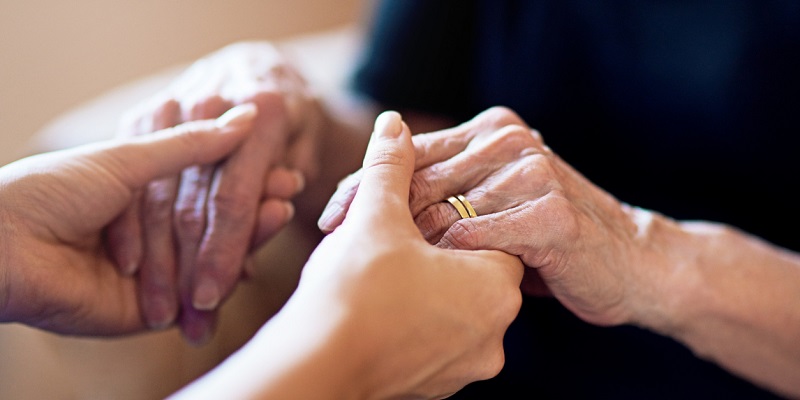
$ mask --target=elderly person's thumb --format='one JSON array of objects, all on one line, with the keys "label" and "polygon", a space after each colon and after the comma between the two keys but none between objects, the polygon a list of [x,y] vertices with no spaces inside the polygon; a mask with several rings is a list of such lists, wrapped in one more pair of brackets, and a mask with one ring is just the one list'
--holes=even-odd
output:
[{"label": "elderly person's thumb", "polygon": [[415,154],[410,131],[397,112],[387,111],[378,116],[365,156],[362,169],[362,177],[354,199],[347,212],[346,221],[357,223],[385,225],[397,228],[399,224],[407,224],[416,231],[409,208],[409,193],[414,167]]}]

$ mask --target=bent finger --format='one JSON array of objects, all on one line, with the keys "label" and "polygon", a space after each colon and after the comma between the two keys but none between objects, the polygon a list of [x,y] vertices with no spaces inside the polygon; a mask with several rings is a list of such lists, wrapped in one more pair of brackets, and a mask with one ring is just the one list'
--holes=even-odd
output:
[{"label": "bent finger", "polygon": [[241,270],[254,231],[266,173],[279,161],[288,134],[289,122],[283,98],[278,95],[265,93],[252,100],[258,103],[259,117],[253,133],[244,146],[217,167],[214,174],[207,202],[207,225],[200,243],[190,284],[191,304],[195,309],[208,311],[216,309],[221,302],[229,296],[241,276]]},{"label": "bent finger", "polygon": [[[112,257],[123,275],[132,275],[138,270],[143,256],[144,249],[143,236],[143,229],[140,218],[143,191],[136,190],[127,209],[120,214],[107,228],[106,243]],[[143,135],[174,126],[177,122],[176,116],[179,111],[179,105],[175,100],[159,95],[129,111],[123,116],[117,136],[126,137],[133,137]]]}]

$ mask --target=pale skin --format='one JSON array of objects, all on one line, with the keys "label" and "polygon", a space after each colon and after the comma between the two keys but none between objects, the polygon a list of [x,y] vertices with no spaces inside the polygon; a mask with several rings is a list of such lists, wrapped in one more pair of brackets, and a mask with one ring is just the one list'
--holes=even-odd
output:
[{"label": "pale skin", "polygon": [[521,302],[520,283],[524,269],[517,258],[498,251],[469,252],[438,248],[427,243],[414,224],[407,202],[414,162],[414,152],[409,131],[395,112],[381,114],[364,160],[364,178],[354,198],[354,205],[339,228],[321,242],[305,266],[297,289],[284,308],[263,327],[249,343],[204,378],[177,393],[173,398],[313,398],[317,399],[442,398],[455,392],[468,383],[497,375],[504,362],[502,340],[506,329],[518,312]]},{"label": "pale skin", "polygon": [[[778,248],[726,225],[697,221],[677,221],[656,212],[625,205],[584,178],[544,145],[543,139],[508,109],[494,109],[464,125],[427,135],[415,135],[418,171],[412,183],[411,205],[415,220],[428,240],[441,246],[500,249],[519,256],[530,267],[522,286],[530,294],[553,294],[582,319],[598,325],[634,324],[673,337],[704,357],[740,376],[779,393],[800,396],[796,376],[798,355],[793,346],[800,331],[797,312],[798,256],[789,250]],[[322,120],[321,133],[315,134],[319,175],[307,180],[305,191],[295,199],[298,219],[313,218],[321,209],[320,199],[328,199],[338,180],[358,167],[351,162],[362,157],[367,129],[365,123],[375,108],[336,109],[333,102],[293,114]],[[319,224],[327,233],[340,223],[360,176],[356,174],[344,181]],[[455,124],[442,118],[403,111],[404,117],[415,132],[432,132]],[[460,222],[457,212],[442,199],[462,191],[485,218]],[[257,47],[238,47],[237,57],[249,58],[248,51],[259,51]],[[502,237],[486,236],[487,232],[516,232]],[[239,173],[261,173],[259,168],[241,168]],[[291,136],[291,129],[275,132]],[[286,60],[275,58],[283,67]]]},{"label": "pale skin", "polygon": [[[229,296],[240,279],[253,266],[247,262],[249,254],[271,238],[297,213],[300,218],[306,218],[310,228],[340,178],[359,166],[376,111],[350,113],[345,120],[331,118],[299,73],[270,42],[244,42],[230,45],[197,61],[168,87],[129,112],[121,123],[122,136],[140,135],[185,121],[215,117],[236,104],[254,103],[259,111],[254,131],[245,144],[219,167],[193,167],[150,184],[144,193],[109,230],[109,237],[116,243],[114,257],[128,274],[138,273],[142,281],[140,297],[145,319],[151,328],[166,328],[176,321],[188,341],[203,344],[212,334],[219,305]],[[266,176],[286,181],[278,187],[299,189],[293,192],[271,190]],[[295,195],[305,186],[304,196],[293,203],[278,201]]]},{"label": "pale skin", "polygon": [[[800,397],[800,272],[800,255],[723,224],[704,221],[677,221],[659,213],[624,204],[586,179],[546,146],[541,136],[509,109],[496,107],[455,128],[414,136],[417,158],[410,199],[412,213],[426,239],[442,248],[501,250],[519,256],[527,267],[523,290],[530,294],[551,294],[584,321],[603,326],[633,324],[679,340],[697,354],[742,377],[782,395]],[[358,172],[342,182],[320,221],[321,230],[330,231],[337,226],[361,177]],[[441,199],[462,192],[480,216],[463,220],[452,206]]]},{"label": "pale skin", "polygon": [[121,276],[103,241],[103,229],[116,218],[134,197],[138,190],[154,179],[172,174],[192,165],[212,165],[236,149],[247,137],[257,111],[251,104],[233,109],[216,120],[196,121],[158,132],[152,136],[102,143],[30,157],[0,168],[0,214],[2,234],[0,264],[0,321],[22,323],[60,333],[79,335],[116,335],[134,333],[146,329],[137,300],[137,282],[133,277]]},{"label": "pale skin", "polygon": [[[520,309],[523,266],[518,258],[499,251],[469,251],[437,248],[426,241],[414,223],[407,201],[414,167],[414,151],[410,132],[397,113],[387,111],[379,118],[363,164],[364,179],[340,228],[321,243],[306,264],[298,287],[285,306],[245,346],[217,368],[175,394],[173,398],[312,398],[329,399],[445,398],[473,381],[494,377],[504,365],[503,334]],[[22,323],[66,335],[120,335],[147,329],[138,309],[135,278],[123,275],[103,247],[102,232],[147,183],[193,165],[211,165],[231,155],[249,136],[256,113],[254,105],[240,105],[218,119],[192,122],[146,136],[95,144],[31,157],[0,169],[0,215],[3,221],[3,257],[0,261],[0,321]]]},{"label": "pale skin", "polygon": [[[317,240],[322,238],[316,226],[316,220],[341,179],[359,167],[379,107],[341,92],[317,92],[310,87],[290,60],[271,42],[240,42],[225,47],[197,61],[161,92],[129,111],[121,123],[122,136],[139,135],[183,121],[214,117],[229,107],[247,102],[257,105],[259,114],[253,136],[219,168],[190,168],[180,174],[151,183],[145,192],[109,230],[115,258],[126,273],[139,275],[141,281],[140,296],[144,317],[150,327],[158,329],[177,324],[188,342],[198,345],[205,343],[213,333],[217,310],[251,266],[249,255],[278,232],[291,219],[297,220]],[[406,111],[403,119],[416,131],[448,126],[453,122],[443,118]],[[286,183],[281,186],[302,188],[302,193],[289,193],[269,189],[265,176],[294,178],[295,184]],[[200,277],[213,279],[218,296],[198,295]],[[277,202],[273,198],[293,200]],[[254,229],[252,239],[246,236]]]}]

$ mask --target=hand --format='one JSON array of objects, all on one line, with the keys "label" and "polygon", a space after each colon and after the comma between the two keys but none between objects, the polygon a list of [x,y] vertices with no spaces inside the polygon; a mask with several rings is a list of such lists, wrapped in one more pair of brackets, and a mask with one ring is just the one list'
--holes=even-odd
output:
[{"label": "hand", "polygon": [[[551,293],[580,317],[595,324],[610,325],[629,322],[636,310],[645,307],[642,296],[661,277],[659,268],[642,269],[647,256],[657,250],[647,248],[647,244],[637,238],[638,230],[652,217],[651,213],[627,206],[590,182],[567,164],[545,145],[540,134],[530,128],[512,111],[499,107],[488,110],[466,123],[454,128],[414,137],[417,159],[410,200],[411,209],[419,228],[427,240],[443,248],[476,249],[495,249],[519,256],[528,268],[523,285],[525,293],[539,295]],[[320,222],[320,227],[327,232],[341,220],[342,210],[346,210],[360,178],[357,174],[343,181]],[[478,213],[478,218],[462,219],[453,207],[443,199],[462,192]]]},{"label": "hand", "polygon": [[213,390],[225,390],[225,396],[248,397],[248,393],[230,392],[230,387],[246,391],[241,385],[214,381],[235,377],[259,386],[258,393],[267,398],[441,398],[453,393],[472,381],[490,378],[498,373],[504,364],[503,335],[521,305],[520,283],[523,269],[518,258],[495,251],[468,251],[439,249],[425,241],[413,222],[408,201],[414,158],[410,132],[397,113],[387,112],[379,117],[364,161],[363,178],[343,223],[322,241],[305,266],[297,289],[283,309],[259,331],[251,342],[210,375],[204,384],[196,385],[183,395],[193,399],[192,393],[213,397]]},{"label": "hand", "polygon": [[289,200],[302,189],[305,179],[313,179],[317,172],[317,141],[321,113],[315,98],[311,95],[303,79],[270,44],[252,42],[228,46],[196,62],[163,92],[127,116],[122,129],[129,135],[139,135],[184,121],[216,117],[232,106],[249,102],[257,105],[259,111],[253,134],[229,159],[217,166],[191,167],[178,176],[167,177],[150,185],[143,195],[143,201],[130,209],[109,231],[110,238],[119,245],[114,255],[127,273],[139,272],[142,288],[141,303],[148,324],[155,328],[169,326],[177,317],[186,338],[196,344],[210,337],[218,305],[229,296],[245,269],[248,254],[272,237],[293,217],[294,209]]},{"label": "hand", "polygon": [[136,299],[135,278],[119,275],[117,266],[104,247],[103,230],[134,199],[134,194],[152,180],[175,173],[191,165],[207,165],[218,161],[236,149],[245,139],[252,126],[256,110],[253,106],[241,106],[215,120],[198,121],[157,132],[153,135],[134,139],[111,141],[30,157],[0,168],[0,244],[0,320],[19,322],[60,333],[104,335],[131,333],[145,328]]}]

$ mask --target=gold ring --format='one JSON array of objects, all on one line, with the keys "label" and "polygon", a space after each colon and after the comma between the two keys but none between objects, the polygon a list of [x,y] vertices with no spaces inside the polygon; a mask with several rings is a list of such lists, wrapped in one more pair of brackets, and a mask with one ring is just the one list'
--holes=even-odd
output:
[{"label": "gold ring", "polygon": [[470,203],[466,199],[463,195],[459,194],[454,196],[450,196],[447,200],[457,211],[462,219],[467,218],[478,217],[474,209]]},{"label": "gold ring", "polygon": [[462,203],[454,196],[450,196],[447,200],[457,210],[460,215],[462,219],[465,218],[469,218],[469,214],[468,212]]},{"label": "gold ring", "polygon": [[457,194],[457,199],[461,202],[466,209],[468,213],[469,217],[477,217],[477,214],[472,206],[468,200],[461,194],[459,194],[458,196]]}]

